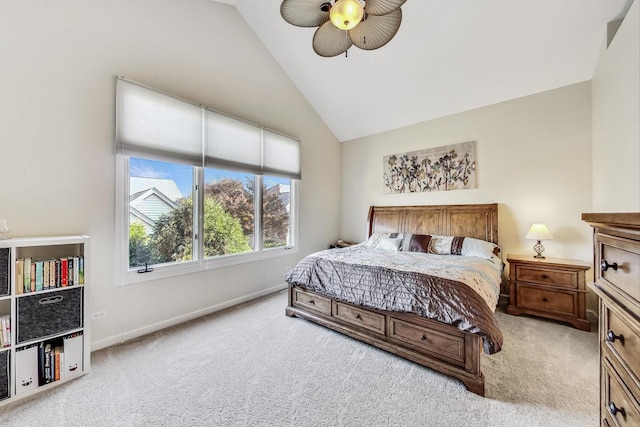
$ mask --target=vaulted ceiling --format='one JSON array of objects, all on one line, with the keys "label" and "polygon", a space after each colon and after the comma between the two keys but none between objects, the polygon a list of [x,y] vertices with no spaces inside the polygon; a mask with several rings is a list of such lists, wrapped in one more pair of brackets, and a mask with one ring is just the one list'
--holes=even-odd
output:
[{"label": "vaulted ceiling", "polygon": [[407,0],[402,7],[403,20],[398,33],[388,44],[377,50],[366,51],[353,47],[345,54],[330,58],[319,57],[313,50],[311,42],[316,28],[302,28],[287,24],[280,15],[281,0],[216,0],[234,6],[338,139],[345,141],[592,79],[597,57],[605,39],[607,23],[621,16],[633,0]]}]

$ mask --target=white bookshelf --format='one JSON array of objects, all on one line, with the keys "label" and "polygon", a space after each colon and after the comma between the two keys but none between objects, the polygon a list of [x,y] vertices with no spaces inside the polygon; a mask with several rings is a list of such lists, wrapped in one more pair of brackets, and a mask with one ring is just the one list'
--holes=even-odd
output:
[{"label": "white bookshelf", "polygon": [[[69,236],[15,238],[0,240],[0,317],[10,318],[9,342],[0,348],[0,406],[66,383],[89,372],[90,366],[90,322],[88,305],[90,284],[90,240],[87,235]],[[38,285],[33,285],[19,276],[17,262],[24,266],[24,259],[30,259],[42,272],[48,264],[51,269],[47,276],[38,273]],[[69,259],[74,263],[74,271],[68,268]],[[65,282],[62,272],[67,271]],[[83,265],[82,273],[79,264]]]}]

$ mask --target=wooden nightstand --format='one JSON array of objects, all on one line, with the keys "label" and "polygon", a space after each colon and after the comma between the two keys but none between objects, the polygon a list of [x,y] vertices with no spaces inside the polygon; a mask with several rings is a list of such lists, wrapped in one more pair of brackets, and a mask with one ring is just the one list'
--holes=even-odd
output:
[{"label": "wooden nightstand", "polygon": [[585,272],[591,268],[590,264],[578,260],[550,258],[537,259],[532,256],[514,255],[509,254],[507,260],[510,265],[509,283],[510,291],[510,298],[507,313],[514,315],[528,314],[566,322],[581,330],[590,331],[592,327],[586,317],[586,299]]}]

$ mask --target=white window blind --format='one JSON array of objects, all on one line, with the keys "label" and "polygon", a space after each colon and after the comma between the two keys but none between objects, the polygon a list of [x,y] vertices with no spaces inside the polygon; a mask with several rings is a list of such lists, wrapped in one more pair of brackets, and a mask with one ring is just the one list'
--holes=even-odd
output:
[{"label": "white window blind", "polygon": [[164,160],[177,161],[199,166],[202,164],[203,138],[202,118],[203,112],[201,107],[189,103],[119,78],[117,82],[117,107],[116,136],[117,152],[124,155]]},{"label": "white window blind", "polygon": [[263,135],[263,173],[267,174],[283,176],[293,179],[301,179],[300,154],[299,142],[293,139],[271,131],[264,130]]},{"label": "white window blind", "polygon": [[261,129],[253,125],[207,110],[207,125],[205,155],[205,166],[236,169],[257,174],[262,174],[262,152]]},{"label": "white window blind", "polygon": [[301,180],[300,144],[298,140],[216,112],[212,110],[143,86],[118,76],[117,84],[116,151],[120,154],[162,160],[178,161],[196,166],[216,167],[260,174],[266,174]]}]

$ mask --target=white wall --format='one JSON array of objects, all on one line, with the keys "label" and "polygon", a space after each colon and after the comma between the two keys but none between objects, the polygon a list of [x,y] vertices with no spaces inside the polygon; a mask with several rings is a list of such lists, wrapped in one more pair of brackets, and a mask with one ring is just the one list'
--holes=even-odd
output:
[{"label": "white wall", "polygon": [[[592,255],[590,227],[581,220],[581,213],[591,210],[591,100],[590,82],[578,84],[402,128],[384,133],[342,143],[342,190],[341,237],[347,240],[361,241],[365,238],[367,209],[371,205],[409,205],[499,203],[499,240],[506,253],[533,254],[533,242],[523,239],[532,222],[547,223],[556,240],[543,242],[548,257],[573,258],[591,261]],[[383,156],[458,143],[477,140],[477,189],[406,194],[383,194]]]},{"label": "white wall", "polygon": [[[55,0],[1,1],[0,7],[0,217],[6,218],[14,236],[89,234],[92,239],[90,311],[106,310],[108,317],[92,322],[94,349],[167,325],[218,306],[269,291],[283,283],[284,270],[305,254],[324,247],[337,237],[340,171],[340,148],[337,141],[233,7],[206,0]],[[121,75],[302,139],[301,232],[301,251],[296,255],[147,283],[115,287],[115,211],[114,100],[116,75]]]},{"label": "white wall", "polygon": [[593,126],[593,212],[640,212],[640,29],[639,25],[640,11],[639,2],[636,0],[629,10],[608,49],[604,41],[592,82]]}]

